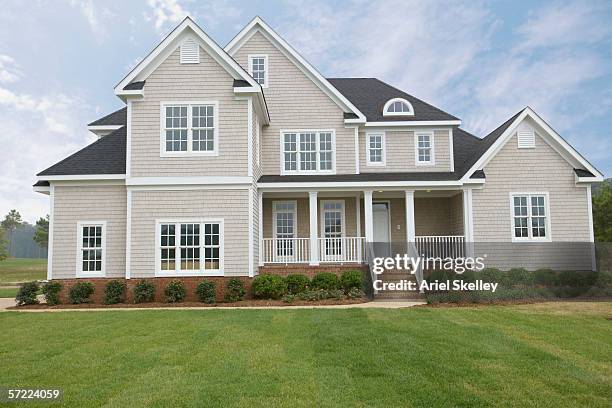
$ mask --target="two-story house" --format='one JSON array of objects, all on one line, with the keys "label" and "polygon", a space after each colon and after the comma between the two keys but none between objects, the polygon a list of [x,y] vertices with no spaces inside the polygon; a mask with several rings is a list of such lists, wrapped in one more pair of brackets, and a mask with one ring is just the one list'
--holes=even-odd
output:
[{"label": "two-story house", "polygon": [[100,139],[39,174],[35,189],[51,197],[48,279],[108,279],[242,277],[247,281],[264,269],[281,273],[291,264],[307,271],[363,265],[369,243],[400,243],[438,256],[456,256],[476,251],[475,245],[487,244],[487,265],[508,268],[516,266],[588,269],[595,267],[591,249],[570,264],[555,257],[540,257],[547,244],[555,254],[568,252],[561,243],[592,244],[591,185],[602,180],[601,174],[528,106],[481,139],[461,129],[460,119],[375,78],[325,78],[260,18],[255,18],[223,49],[188,17],[115,86],[114,92],[127,106],[88,125]]}]

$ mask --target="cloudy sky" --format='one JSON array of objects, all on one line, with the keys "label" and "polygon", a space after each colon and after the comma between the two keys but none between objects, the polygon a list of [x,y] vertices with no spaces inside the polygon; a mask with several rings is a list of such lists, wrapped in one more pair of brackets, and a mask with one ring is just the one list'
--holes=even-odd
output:
[{"label": "cloudy sky", "polygon": [[503,1],[360,1],[334,2],[317,0],[295,1],[183,1],[179,0],[105,1],[2,1],[0,8],[0,123],[4,124],[0,137],[0,215],[16,207],[30,223],[48,212],[48,197],[32,192],[36,173],[96,139],[86,128],[87,123],[123,105],[112,93],[112,87],[188,13],[220,44],[224,45],[255,15],[260,15],[326,76],[378,77],[463,119],[463,127],[481,137],[528,104],[609,177],[612,172],[612,1],[557,1],[517,2]]}]

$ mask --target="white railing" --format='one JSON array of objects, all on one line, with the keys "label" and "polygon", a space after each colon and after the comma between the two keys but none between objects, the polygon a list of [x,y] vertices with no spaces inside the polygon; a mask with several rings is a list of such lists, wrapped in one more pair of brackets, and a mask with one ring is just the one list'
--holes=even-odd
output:
[{"label": "white railing", "polygon": [[337,238],[318,238],[319,258],[319,262],[340,263],[362,263],[364,258],[364,252],[365,238],[361,237],[341,237]]},{"label": "white railing", "polygon": [[264,238],[261,243],[261,254],[264,263],[281,263],[285,264],[296,263],[310,263],[310,249],[309,238]]},{"label": "white railing", "polygon": [[416,248],[419,255],[424,255],[428,257],[452,258],[465,257],[465,240],[463,235],[449,235],[447,236],[416,236],[415,239]]}]

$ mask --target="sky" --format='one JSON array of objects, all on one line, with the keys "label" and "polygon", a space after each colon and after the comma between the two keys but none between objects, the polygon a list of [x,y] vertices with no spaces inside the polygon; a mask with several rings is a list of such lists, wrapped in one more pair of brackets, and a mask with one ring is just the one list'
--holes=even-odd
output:
[{"label": "sky", "polygon": [[37,173],[97,139],[86,129],[86,124],[123,106],[111,90],[185,15],[189,15],[222,47],[256,15],[261,16],[326,77],[377,77],[462,119],[462,127],[481,138],[525,106],[530,106],[609,178],[612,170],[612,1],[581,1],[324,1],[318,0],[256,1],[120,0],[98,1],[85,0],[23,1],[3,0],[0,9],[0,123],[4,124],[0,137],[0,216],[15,208],[31,223],[49,212],[49,197],[32,191]]}]

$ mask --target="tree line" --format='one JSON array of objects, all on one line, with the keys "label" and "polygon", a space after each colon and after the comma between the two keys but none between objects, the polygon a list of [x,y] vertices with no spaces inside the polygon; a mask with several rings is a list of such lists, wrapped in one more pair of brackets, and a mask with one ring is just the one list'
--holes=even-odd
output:
[{"label": "tree line", "polygon": [[34,233],[31,235],[31,239],[36,243],[38,247],[47,250],[48,244],[49,216],[39,218],[34,226],[23,220],[20,213],[15,209],[11,209],[0,223],[0,260],[4,260],[16,252],[17,246],[27,244],[19,234],[22,230],[34,229]]}]

